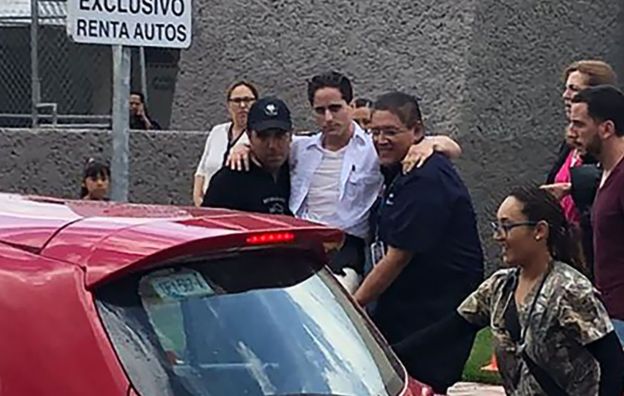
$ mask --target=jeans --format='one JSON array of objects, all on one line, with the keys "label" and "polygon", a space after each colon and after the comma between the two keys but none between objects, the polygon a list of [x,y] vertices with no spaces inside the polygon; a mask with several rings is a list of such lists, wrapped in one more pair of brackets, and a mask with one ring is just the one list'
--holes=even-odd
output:
[{"label": "jeans", "polygon": [[615,329],[615,331],[619,339],[623,346],[624,348],[624,321],[617,319],[612,319],[612,322]]}]

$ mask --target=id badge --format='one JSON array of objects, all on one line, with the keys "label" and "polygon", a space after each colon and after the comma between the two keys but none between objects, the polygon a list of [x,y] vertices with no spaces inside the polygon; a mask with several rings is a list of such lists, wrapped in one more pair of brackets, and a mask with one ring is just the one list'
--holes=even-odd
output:
[{"label": "id badge", "polygon": [[384,257],[386,252],[385,245],[382,241],[374,241],[370,246],[371,257],[373,265],[374,266]]}]

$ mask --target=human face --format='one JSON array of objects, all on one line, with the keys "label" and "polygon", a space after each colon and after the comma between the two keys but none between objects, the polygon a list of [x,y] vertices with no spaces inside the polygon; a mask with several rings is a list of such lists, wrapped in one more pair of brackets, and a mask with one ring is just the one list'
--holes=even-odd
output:
[{"label": "human face", "polygon": [[289,156],[291,139],[291,133],[281,130],[275,130],[263,131],[260,135],[254,130],[250,135],[250,141],[251,151],[256,159],[259,161],[263,168],[271,172],[277,170],[285,163]]},{"label": "human face", "polygon": [[315,93],[312,106],[314,111],[316,122],[325,137],[345,137],[350,131],[352,120],[352,109],[343,98],[340,89],[329,87],[318,89]]},{"label": "human face", "polygon": [[88,193],[87,198],[93,200],[101,200],[105,198],[108,194],[109,188],[109,184],[110,180],[106,174],[101,174],[94,177],[90,176],[85,178],[83,182],[83,185],[86,189]]},{"label": "human face", "polygon": [[497,221],[493,223],[494,227],[493,237],[501,246],[502,259],[505,265],[512,267],[523,266],[530,262],[532,257],[535,257],[536,253],[543,249],[547,249],[547,228],[543,222],[530,222],[522,212],[523,204],[514,197],[509,195],[503,202],[499,208],[497,214]]},{"label": "human face", "polygon": [[133,95],[130,95],[129,101],[130,113],[133,115],[139,115],[141,114],[143,110],[143,106],[144,106],[139,95]]},{"label": "human face", "polygon": [[235,126],[242,128],[246,128],[248,112],[250,108],[257,99],[250,88],[245,85],[240,85],[233,89],[228,100],[228,111],[231,119]]},{"label": "human face", "polygon": [[352,114],[353,120],[362,128],[366,130],[369,127],[371,119],[371,109],[368,107],[360,107],[358,108],[354,108]]},{"label": "human face", "polygon": [[369,126],[381,165],[384,166],[389,166],[400,163],[407,153],[410,147],[414,143],[416,132],[416,128],[408,129],[395,114],[385,110],[377,110],[372,113],[371,122]]},{"label": "human face", "polygon": [[569,119],[571,108],[572,103],[571,101],[574,96],[583,89],[588,88],[588,84],[589,76],[579,71],[574,71],[569,74],[567,78],[562,96],[564,104],[566,115]]},{"label": "human face", "polygon": [[589,115],[587,105],[586,103],[573,103],[571,108],[570,121],[567,134],[573,142],[574,145],[583,153],[589,153],[599,158],[602,152],[602,141],[599,135],[600,125],[595,122]]}]

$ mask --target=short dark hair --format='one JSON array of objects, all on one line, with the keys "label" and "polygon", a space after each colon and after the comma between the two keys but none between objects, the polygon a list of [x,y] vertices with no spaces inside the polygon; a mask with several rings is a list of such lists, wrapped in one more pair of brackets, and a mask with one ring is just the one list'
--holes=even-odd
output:
[{"label": "short dark hair", "polygon": [[141,102],[141,103],[145,104],[145,97],[143,93],[138,91],[133,91],[129,94],[131,95],[135,95],[139,97]]},{"label": "short dark hair", "polygon": [[609,85],[601,85],[588,88],[581,91],[572,98],[572,103],[586,103],[589,116],[594,120],[601,122],[612,121],[615,126],[615,132],[617,136],[624,136],[624,95],[620,90],[613,86]]},{"label": "short dark hair", "polygon": [[349,104],[353,98],[353,91],[351,82],[347,77],[340,73],[334,71],[330,71],[312,77],[308,82],[307,92],[310,105],[313,105],[315,93],[320,89],[325,88],[335,88],[339,90],[343,99]]},{"label": "short dark hair", "polygon": [[378,97],[373,106],[373,111],[377,110],[388,111],[397,116],[402,123],[408,128],[412,128],[422,124],[422,116],[419,105],[418,100],[415,96],[401,92],[391,92]]},{"label": "short dark hair", "polygon": [[237,88],[241,86],[248,87],[246,88],[250,89],[255,99],[258,99],[259,95],[257,88],[251,83],[247,81],[241,80],[236,82],[229,87],[227,91],[227,100],[230,100],[232,92]]},{"label": "short dark hair", "polygon": [[356,108],[360,108],[364,107],[368,108],[373,106],[373,102],[370,99],[366,98],[356,98],[353,102],[354,107]]}]

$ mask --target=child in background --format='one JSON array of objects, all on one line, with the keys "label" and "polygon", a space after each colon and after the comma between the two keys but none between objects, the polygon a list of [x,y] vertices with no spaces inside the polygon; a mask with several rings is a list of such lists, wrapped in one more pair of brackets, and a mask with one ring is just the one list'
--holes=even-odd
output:
[{"label": "child in background", "polygon": [[87,200],[108,200],[109,187],[111,174],[109,166],[101,162],[99,162],[91,158],[87,162],[83,172],[81,187],[80,198]]}]

